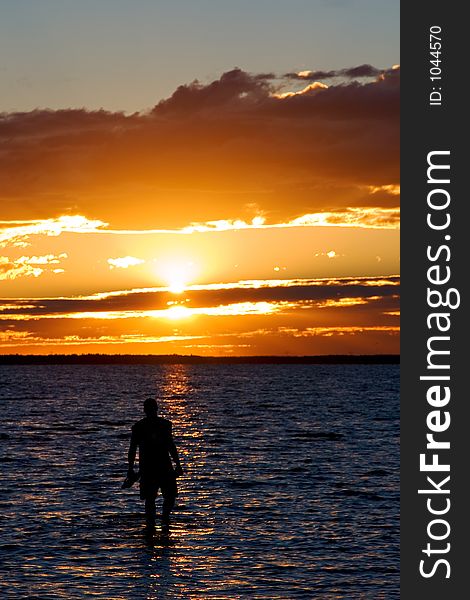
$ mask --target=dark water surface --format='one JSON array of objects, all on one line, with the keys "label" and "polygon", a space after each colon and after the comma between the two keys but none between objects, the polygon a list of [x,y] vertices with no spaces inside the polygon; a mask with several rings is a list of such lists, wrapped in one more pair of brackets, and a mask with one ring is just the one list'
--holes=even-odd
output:
[{"label": "dark water surface", "polygon": [[[0,598],[209,599],[349,599],[391,600],[399,597],[399,367],[366,365],[224,365],[114,366],[110,365],[0,366],[0,430],[2,479],[0,489]],[[174,514],[171,545],[149,544],[143,536],[144,518],[137,488],[119,489],[125,475],[130,425],[142,416],[141,400],[156,394],[161,398],[161,415],[173,420],[175,437],[186,473],[179,481],[180,493]]]}]

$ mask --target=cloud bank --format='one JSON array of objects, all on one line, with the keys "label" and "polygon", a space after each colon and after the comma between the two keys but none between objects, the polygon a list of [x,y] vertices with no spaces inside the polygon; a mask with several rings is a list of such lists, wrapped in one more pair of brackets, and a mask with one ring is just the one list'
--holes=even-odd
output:
[{"label": "cloud bank", "polygon": [[329,280],[265,280],[191,286],[181,297],[161,288],[121,291],[76,297],[29,299],[0,299],[0,319],[1,323],[0,346],[9,351],[55,352],[94,351],[121,352],[145,352],[149,351],[216,354],[235,351],[244,354],[283,354],[288,347],[292,353],[305,354],[349,352],[356,353],[375,353],[379,347],[385,352],[398,352],[399,277],[382,278],[349,278]]},{"label": "cloud bank", "polygon": [[[397,207],[397,196],[389,191],[399,183],[399,68],[379,71],[368,64],[335,72],[311,71],[279,78],[274,74],[251,74],[239,69],[228,71],[215,81],[206,84],[196,81],[182,86],[148,112],[129,115],[104,111],[88,111],[84,109],[42,110],[0,115],[0,200],[3,220],[49,219],[64,214],[83,214],[118,228],[183,228],[193,222],[240,219],[249,222],[260,213],[270,223],[291,221],[303,215],[349,207]],[[314,82],[337,76],[342,78],[326,86]]]}]

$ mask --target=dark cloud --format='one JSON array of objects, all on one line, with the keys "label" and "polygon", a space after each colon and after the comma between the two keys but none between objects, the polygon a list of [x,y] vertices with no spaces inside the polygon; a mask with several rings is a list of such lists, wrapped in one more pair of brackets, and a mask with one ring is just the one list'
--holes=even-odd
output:
[{"label": "dark cloud", "polygon": [[237,68],[223,74],[219,79],[207,85],[202,84],[197,80],[188,85],[180,85],[170,98],[161,102],[153,109],[152,113],[157,116],[177,111],[190,115],[205,109],[212,110],[216,107],[223,108],[244,109],[251,104],[264,102],[273,88],[271,82],[275,74],[250,74]]},{"label": "dark cloud", "polygon": [[340,75],[351,78],[374,77],[378,76],[382,72],[376,68],[369,64],[364,64],[351,68],[342,70]]},{"label": "dark cloud", "polygon": [[[148,113],[128,115],[104,111],[68,110],[55,111],[45,110],[0,115],[0,185],[1,219],[44,218],[63,213],[81,213],[121,227],[174,227],[221,218],[244,218],[252,216],[247,206],[257,206],[270,219],[288,219],[318,207],[318,200],[303,198],[300,206],[296,201],[295,189],[316,189],[316,198],[323,196],[325,204],[334,208],[334,199],[326,193],[334,185],[350,189],[353,196],[359,187],[397,184],[399,180],[399,69],[382,72],[375,80],[362,83],[354,81],[281,98],[276,96],[279,81],[270,74],[253,75],[234,68],[207,85],[196,81],[178,88],[171,97],[159,103]],[[374,68],[363,65],[344,70],[343,77],[363,77]]]},{"label": "dark cloud", "polygon": [[[0,335],[0,346],[11,352],[80,352],[171,353],[176,352],[199,353],[198,347],[219,354],[226,347],[240,348],[236,353],[261,354],[314,354],[399,352],[399,306],[397,277],[382,281],[373,279],[318,281],[301,283],[285,288],[280,286],[273,288],[192,291],[179,299],[190,298],[189,306],[216,306],[220,309],[220,303],[259,301],[275,302],[276,311],[272,313],[245,314],[235,317],[220,311],[216,317],[202,310],[193,318],[172,320],[168,318],[140,318],[136,310],[167,308],[168,295],[156,292],[136,294],[131,293],[98,300],[74,299],[1,300],[3,314]],[[98,310],[130,311],[114,318],[99,318]],[[69,311],[78,318],[63,318]],[[33,317],[19,320],[18,315]]]},{"label": "dark cloud", "polygon": [[285,302],[309,304],[344,298],[379,298],[386,299],[399,295],[398,277],[390,277],[384,282],[379,278],[352,280],[348,279],[333,280],[329,283],[321,281],[292,282],[289,286],[263,287],[238,287],[226,289],[211,289],[187,290],[181,298],[165,291],[131,292],[118,295],[94,299],[80,298],[59,298],[22,300],[0,299],[0,315],[19,315],[26,316],[57,315],[88,312],[160,310],[169,308],[168,302],[182,300],[184,305],[191,308],[210,307],[246,302]]},{"label": "dark cloud", "polygon": [[319,81],[336,78],[354,79],[369,78],[376,78],[381,75],[387,75],[391,73],[392,69],[381,70],[369,64],[363,64],[354,67],[337,70],[324,71],[322,70],[316,70],[286,73],[283,78],[305,81]]},{"label": "dark cloud", "polygon": [[337,71],[332,70],[328,71],[318,70],[313,71],[305,71],[301,72],[302,74],[295,72],[290,72],[285,74],[284,77],[285,79],[289,79],[305,81],[321,81],[326,79],[330,79],[336,77]]}]

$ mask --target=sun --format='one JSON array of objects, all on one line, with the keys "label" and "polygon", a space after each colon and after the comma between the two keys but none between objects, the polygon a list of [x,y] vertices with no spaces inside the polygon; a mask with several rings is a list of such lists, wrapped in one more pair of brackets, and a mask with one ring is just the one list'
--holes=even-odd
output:
[{"label": "sun", "polygon": [[193,262],[189,260],[171,260],[160,263],[159,274],[162,279],[167,282],[167,290],[173,294],[179,295],[184,292],[191,281],[194,280],[195,274],[195,266]]},{"label": "sun", "polygon": [[169,280],[168,288],[171,293],[176,294],[180,294],[184,292],[186,288],[186,283],[183,278],[175,276],[175,277]]}]

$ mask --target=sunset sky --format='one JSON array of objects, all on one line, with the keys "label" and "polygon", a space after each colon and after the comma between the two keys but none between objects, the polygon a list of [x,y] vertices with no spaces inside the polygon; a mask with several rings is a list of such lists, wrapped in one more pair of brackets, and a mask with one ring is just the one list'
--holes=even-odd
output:
[{"label": "sunset sky", "polygon": [[399,107],[398,2],[381,0],[260,2],[110,0],[73,2],[46,0],[0,4],[0,353],[137,353],[219,355],[399,353]]}]

